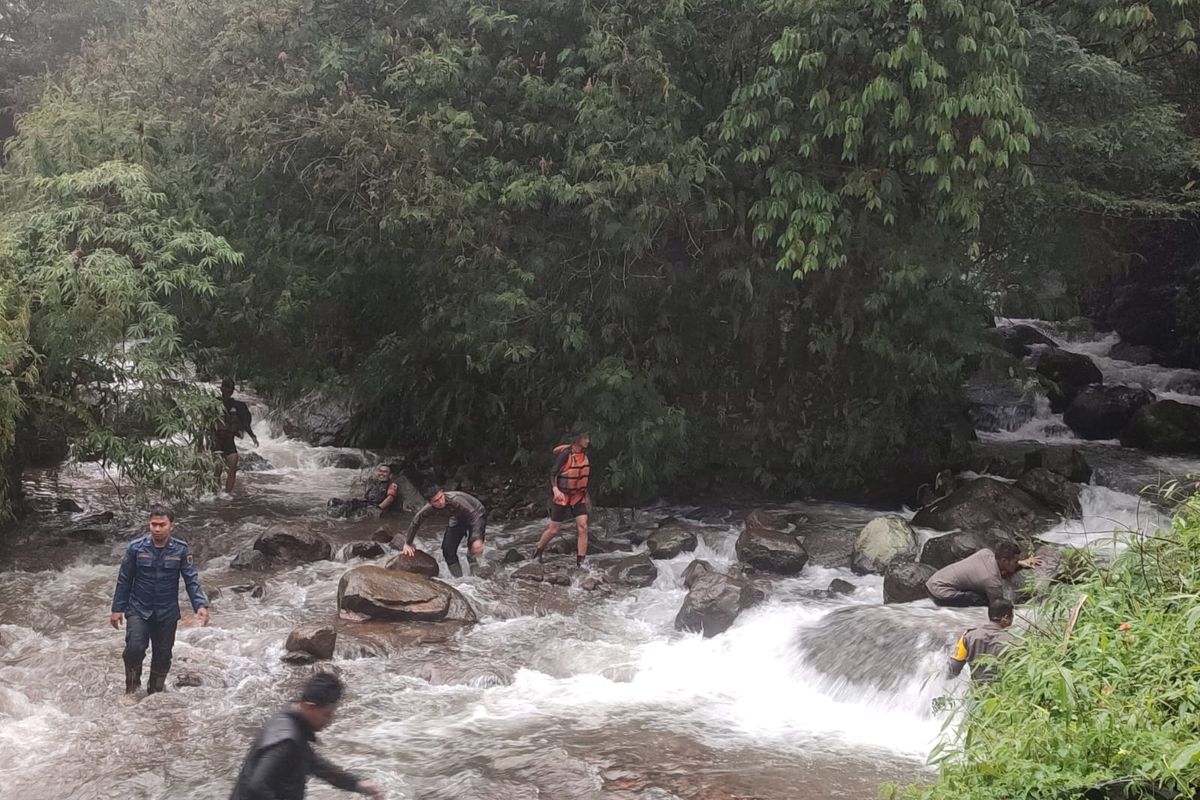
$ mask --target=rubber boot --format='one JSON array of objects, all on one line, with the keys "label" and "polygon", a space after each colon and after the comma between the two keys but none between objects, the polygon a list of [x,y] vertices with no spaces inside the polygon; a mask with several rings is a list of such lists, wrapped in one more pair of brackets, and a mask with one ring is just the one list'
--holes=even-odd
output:
[{"label": "rubber boot", "polygon": [[147,695],[165,691],[165,682],[168,673],[154,670],[151,670],[147,685]]},{"label": "rubber boot", "polygon": [[137,692],[141,685],[141,667],[131,667],[126,664],[125,671],[125,690],[126,694],[133,694]]},{"label": "rubber boot", "polygon": [[454,577],[461,578],[463,577],[463,570],[460,562],[454,562],[447,565],[450,572]]},{"label": "rubber boot", "polygon": [[586,556],[582,555],[577,555],[577,568],[584,568],[585,560]]}]

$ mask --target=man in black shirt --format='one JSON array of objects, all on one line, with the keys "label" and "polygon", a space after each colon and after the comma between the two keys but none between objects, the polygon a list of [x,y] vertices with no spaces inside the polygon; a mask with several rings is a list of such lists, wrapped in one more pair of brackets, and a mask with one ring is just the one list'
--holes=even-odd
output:
[{"label": "man in black shirt", "polygon": [[221,385],[221,396],[223,407],[221,421],[214,427],[212,435],[213,441],[212,449],[218,453],[221,460],[218,470],[218,476],[221,471],[225,471],[225,493],[232,494],[235,485],[239,462],[239,456],[235,440],[248,435],[256,446],[260,443],[252,429],[252,416],[246,403],[233,398],[234,382],[231,378],[225,378]]},{"label": "man in black shirt", "polygon": [[230,800],[303,800],[308,776],[313,775],[340,789],[369,796],[375,800],[384,800],[383,791],[376,783],[362,780],[329,762],[312,749],[315,733],[330,725],[343,692],[342,682],[333,673],[319,672],[311,677],[304,686],[300,699],[274,715],[264,726],[254,741],[244,761]]}]

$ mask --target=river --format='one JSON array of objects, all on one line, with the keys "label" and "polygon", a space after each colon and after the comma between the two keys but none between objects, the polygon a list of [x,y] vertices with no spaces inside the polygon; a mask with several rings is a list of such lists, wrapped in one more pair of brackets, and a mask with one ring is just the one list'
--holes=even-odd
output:
[{"label": "river", "polygon": [[[585,798],[704,799],[875,798],[881,783],[929,780],[926,759],[945,722],[930,709],[933,698],[957,689],[942,679],[946,647],[978,614],[934,609],[929,603],[882,606],[882,579],[811,565],[798,578],[779,580],[767,602],[744,613],[729,632],[710,640],[675,632],[672,622],[685,596],[680,574],[696,556],[729,566],[743,509],[657,509],[693,520],[701,532],[699,550],[662,563],[653,586],[601,595],[576,589],[513,583],[500,559],[509,544],[528,541],[542,523],[492,526],[485,561],[495,577],[468,577],[455,583],[478,609],[482,623],[447,641],[370,653],[341,644],[332,664],[350,689],[334,724],[321,735],[321,746],[334,760],[383,784],[390,797],[516,800]],[[207,498],[179,517],[177,535],[193,543],[205,588],[219,588],[210,628],[181,627],[168,691],[128,708],[120,705],[122,636],[108,626],[108,608],[122,543],[66,543],[54,534],[68,515],[38,514],[19,525],[0,544],[0,796],[7,800],[226,799],[247,744],[262,720],[288,699],[314,667],[283,663],[283,643],[291,627],[332,618],[342,561],[325,561],[259,575],[230,569],[231,555],[262,531],[282,524],[320,532],[336,545],[368,538],[379,522],[332,520],[323,511],[328,496],[349,494],[360,472],[329,466],[341,451],[290,441],[259,420],[260,453],[274,469],[243,473],[235,498]],[[1162,517],[1135,494],[1142,484],[1200,469],[1200,462],[1149,457],[1109,442],[1082,445],[1097,469],[1096,484],[1084,490],[1082,518],[1062,521],[1047,537],[1067,544],[1103,546],[1116,530],[1151,529]],[[1177,399],[1200,402],[1182,371],[1126,365],[1103,358],[1112,342],[1102,337],[1072,337],[1042,325],[1066,346],[1097,358],[1109,382],[1147,383]],[[27,491],[45,501],[69,495],[90,509],[115,507],[113,489],[92,466],[28,475]],[[1057,416],[1046,409],[981,433],[983,449],[1028,449],[1033,442],[1079,446]],[[808,516],[810,524],[854,532],[881,511],[837,503],[785,507]],[[855,583],[854,594],[831,597],[821,593],[835,577]],[[423,547],[436,555],[439,527],[424,530]],[[341,794],[313,781],[309,797],[332,798]],[[261,598],[230,588],[261,583]]]}]

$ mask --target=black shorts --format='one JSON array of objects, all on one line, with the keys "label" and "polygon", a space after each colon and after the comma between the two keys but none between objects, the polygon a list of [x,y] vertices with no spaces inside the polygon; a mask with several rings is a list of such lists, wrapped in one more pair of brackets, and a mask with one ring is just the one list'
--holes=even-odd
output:
[{"label": "black shorts", "polygon": [[581,501],[571,505],[561,505],[557,503],[552,503],[550,517],[551,521],[559,523],[582,516],[588,516],[588,505],[586,501]]}]

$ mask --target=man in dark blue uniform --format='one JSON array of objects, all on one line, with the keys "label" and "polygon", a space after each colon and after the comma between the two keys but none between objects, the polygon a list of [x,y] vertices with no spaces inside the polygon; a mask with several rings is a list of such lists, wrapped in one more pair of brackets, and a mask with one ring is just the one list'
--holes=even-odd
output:
[{"label": "man in dark blue uniform", "polygon": [[147,687],[147,695],[163,691],[170,665],[177,624],[181,616],[178,600],[179,582],[183,579],[194,611],[201,624],[206,626],[209,621],[208,600],[202,589],[186,543],[171,536],[174,528],[174,514],[168,509],[156,506],[150,510],[149,534],[131,542],[121,563],[111,609],[110,625],[119,630],[123,616],[127,623],[124,655],[127,697],[131,698],[140,686],[142,667],[147,647],[152,646],[151,672]]}]

